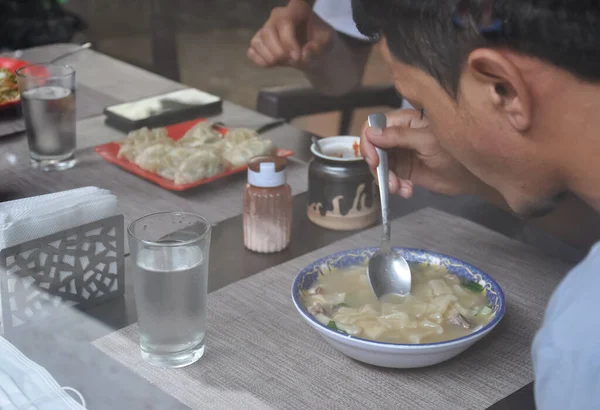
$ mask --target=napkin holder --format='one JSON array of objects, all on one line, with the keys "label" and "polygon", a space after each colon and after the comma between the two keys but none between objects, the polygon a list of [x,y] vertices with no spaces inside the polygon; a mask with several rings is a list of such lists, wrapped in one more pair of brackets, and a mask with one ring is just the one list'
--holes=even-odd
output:
[{"label": "napkin holder", "polygon": [[117,215],[3,249],[0,253],[0,298],[2,310],[2,320],[0,329],[6,334],[22,325],[54,316],[68,307],[83,309],[89,308],[111,299],[124,295],[124,258],[125,254],[124,239],[124,215]]}]

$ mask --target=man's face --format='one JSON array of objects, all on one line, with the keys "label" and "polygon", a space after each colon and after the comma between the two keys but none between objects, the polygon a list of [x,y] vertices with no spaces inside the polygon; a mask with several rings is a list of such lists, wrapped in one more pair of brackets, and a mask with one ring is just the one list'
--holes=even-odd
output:
[{"label": "man's face", "polygon": [[545,159],[544,147],[531,135],[524,135],[516,130],[497,107],[492,102],[490,91],[474,78],[467,75],[462,75],[458,99],[451,97],[434,78],[418,68],[400,62],[390,54],[386,41],[381,41],[382,52],[390,67],[398,90],[415,108],[425,110],[431,131],[438,138],[440,145],[482,181],[499,191],[504,197],[510,207],[517,213],[523,215],[543,214],[553,209],[563,190],[556,172]]}]

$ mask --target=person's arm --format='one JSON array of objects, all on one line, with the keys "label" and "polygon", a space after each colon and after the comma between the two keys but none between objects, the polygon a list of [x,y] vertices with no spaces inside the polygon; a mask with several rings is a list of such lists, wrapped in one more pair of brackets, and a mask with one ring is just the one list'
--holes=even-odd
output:
[{"label": "person's arm", "polygon": [[[476,177],[439,145],[438,139],[428,128],[427,119],[422,117],[417,110],[398,110],[386,114],[388,128],[376,132],[365,124],[361,136],[361,151],[375,176],[378,162],[375,146],[386,149],[390,152],[390,192],[409,198],[413,193],[413,186],[417,185],[438,193],[452,196],[465,194],[478,196],[489,203],[507,211],[513,213],[500,193]],[[578,249],[587,251],[591,245],[600,239],[600,215],[584,202],[573,195],[567,195],[550,214],[542,217],[525,219],[527,224],[538,227],[560,240]]]},{"label": "person's arm", "polygon": [[342,95],[347,93],[361,84],[363,75],[372,47],[370,43],[358,40],[337,32],[332,37],[331,43],[325,52],[309,60],[306,65],[299,67],[313,86],[314,88],[327,95]]},{"label": "person's arm", "polygon": [[[296,68],[302,71],[316,89],[327,95],[343,95],[359,85],[371,50],[371,43],[338,32],[315,12],[312,7],[314,2],[305,0],[291,0],[286,6],[273,9],[269,18],[262,28],[252,38],[247,56],[258,66],[266,68],[284,66]],[[348,14],[348,24],[353,24],[351,16]]]}]

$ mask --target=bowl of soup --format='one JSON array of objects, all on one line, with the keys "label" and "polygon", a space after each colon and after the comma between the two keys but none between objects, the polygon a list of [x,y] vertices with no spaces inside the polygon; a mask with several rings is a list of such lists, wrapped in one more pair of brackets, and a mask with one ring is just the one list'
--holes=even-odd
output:
[{"label": "bowl of soup", "polygon": [[297,276],[292,287],[292,299],[300,315],[312,327],[332,346],[353,359],[373,365],[394,368],[412,368],[429,366],[440,363],[458,355],[489,333],[501,320],[505,311],[505,298],[501,288],[491,277],[476,267],[451,256],[425,250],[405,248],[393,248],[396,252],[405,258],[411,267],[412,279],[411,294],[403,297],[391,296],[378,300],[370,288],[367,273],[367,263],[378,248],[361,248],[341,252],[321,258],[303,269]]}]

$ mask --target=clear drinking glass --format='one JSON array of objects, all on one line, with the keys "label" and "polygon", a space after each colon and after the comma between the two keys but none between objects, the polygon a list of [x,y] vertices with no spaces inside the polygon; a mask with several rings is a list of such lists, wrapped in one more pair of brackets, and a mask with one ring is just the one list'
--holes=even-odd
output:
[{"label": "clear drinking glass", "polygon": [[193,214],[178,212],[164,212],[145,216],[133,222],[128,228],[131,257],[134,264],[133,280],[139,327],[141,354],[145,361],[158,367],[173,368],[182,367],[192,364],[201,358],[204,352],[204,340],[206,328],[206,307],[211,225],[203,218]]},{"label": "clear drinking glass", "polygon": [[16,71],[18,81],[29,148],[31,165],[44,170],[63,170],[73,167],[76,163],[75,155],[76,141],[76,103],[75,70],[68,65],[46,64],[36,64],[23,67]]}]

